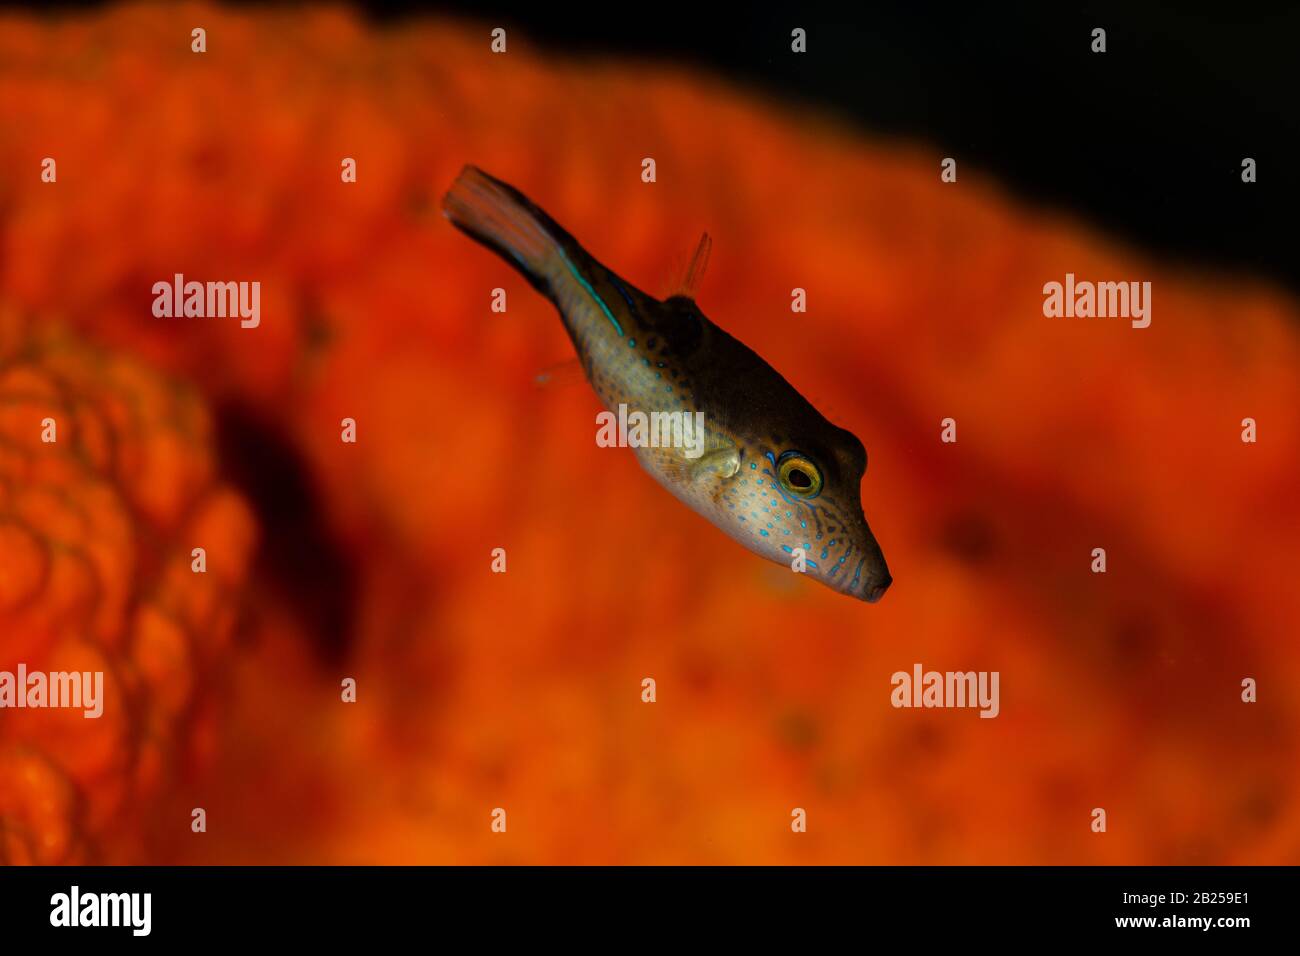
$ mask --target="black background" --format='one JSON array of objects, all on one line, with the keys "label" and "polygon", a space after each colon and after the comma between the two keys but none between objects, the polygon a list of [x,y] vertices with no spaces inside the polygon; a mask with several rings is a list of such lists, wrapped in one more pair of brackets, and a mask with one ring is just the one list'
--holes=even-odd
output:
[{"label": "black background", "polygon": [[[1300,143],[1300,4],[1161,9],[1154,4],[982,4],[962,9],[941,4],[757,4],[744,6],[505,4],[450,3],[439,8],[518,30],[553,53],[638,56],[707,68],[787,99],[832,108],[874,135],[918,141],[998,178],[1007,190],[1031,202],[1068,209],[1110,233],[1171,258],[1272,277],[1300,291],[1294,216],[1300,211],[1296,148]],[[372,17],[390,25],[422,9],[419,4],[369,4]],[[790,33],[796,25],[808,31],[808,53],[792,54]],[[1241,182],[1241,161],[1248,156],[1257,160],[1257,183]],[[1107,53],[1091,53],[1093,27],[1106,28]]]},{"label": "black background", "polygon": [[[929,954],[951,939],[957,952],[983,952],[1010,941],[1057,943],[1059,939],[1115,942],[1173,952],[1209,945],[1217,952],[1252,951],[1294,929],[1292,873],[1285,868],[1158,867],[752,868],[410,868],[306,867],[102,868],[25,868],[17,880],[0,871],[0,918],[6,944],[27,941],[41,954],[154,946],[168,952],[188,952],[197,937],[209,952],[260,943],[293,943],[292,952],[377,951],[376,943],[397,943],[416,952],[497,950],[507,940],[530,952],[583,942],[596,952],[656,952],[715,948],[723,952],[763,951],[822,952],[880,948]],[[82,893],[152,892],[150,937],[134,938],[128,928],[51,928],[51,897],[76,885]],[[1125,894],[1173,892],[1246,893],[1245,903],[1143,905],[1123,902]],[[1243,917],[1250,927],[1116,927],[1116,917]]]},{"label": "black background", "polygon": [[[1010,3],[965,6],[915,3],[825,4],[780,3],[716,4],[626,0],[602,4],[553,2],[360,2],[352,5],[388,29],[400,29],[404,19],[429,12],[467,17],[518,32],[555,55],[627,56],[692,65],[775,94],[793,105],[812,103],[842,114],[873,135],[914,140],[958,159],[960,169],[987,172],[1024,200],[1071,211],[1109,233],[1173,260],[1273,278],[1300,292],[1294,217],[1300,210],[1300,181],[1293,166],[1300,137],[1300,4]],[[808,31],[808,53],[792,54],[789,35],[796,25]],[[1249,155],[1258,163],[1256,184],[1241,183],[1241,160]],[[1107,53],[1093,54],[1092,28],[1107,29]],[[40,4],[48,14],[101,3]]]}]

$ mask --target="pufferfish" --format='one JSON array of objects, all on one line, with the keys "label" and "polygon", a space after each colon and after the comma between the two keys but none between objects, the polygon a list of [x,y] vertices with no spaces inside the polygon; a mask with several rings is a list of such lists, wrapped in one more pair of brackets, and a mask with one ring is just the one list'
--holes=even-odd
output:
[{"label": "pufferfish", "polygon": [[[703,423],[703,441],[634,448],[642,467],[673,495],[750,550],[774,562],[799,570],[837,591],[874,604],[893,582],[881,549],[867,523],[860,500],[860,484],[868,462],[864,445],[852,432],[832,424],[760,356],[706,318],[689,295],[678,294],[661,301],[635,288],[586,252],[572,236],[518,190],[470,165],[464,168],[443,199],[443,213],[458,228],[505,259],[556,306],[590,383],[607,409],[682,414]],[[695,272],[708,247],[707,236],[690,271]]]}]

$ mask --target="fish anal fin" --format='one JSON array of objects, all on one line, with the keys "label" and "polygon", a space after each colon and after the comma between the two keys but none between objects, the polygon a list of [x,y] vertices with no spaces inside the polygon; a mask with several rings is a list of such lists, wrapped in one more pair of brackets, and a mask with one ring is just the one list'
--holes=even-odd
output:
[{"label": "fish anal fin", "polygon": [[580,359],[575,356],[568,359],[546,367],[539,371],[534,378],[535,385],[539,388],[560,388],[584,383],[586,379],[586,371]]}]

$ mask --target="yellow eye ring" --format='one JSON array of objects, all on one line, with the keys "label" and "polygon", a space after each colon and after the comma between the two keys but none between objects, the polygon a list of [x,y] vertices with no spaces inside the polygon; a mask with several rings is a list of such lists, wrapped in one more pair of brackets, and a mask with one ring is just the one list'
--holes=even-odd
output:
[{"label": "yellow eye ring", "polygon": [[788,451],[782,455],[777,465],[777,476],[783,489],[790,494],[798,498],[809,499],[816,497],[823,489],[823,478],[820,469],[805,456],[797,452]]}]

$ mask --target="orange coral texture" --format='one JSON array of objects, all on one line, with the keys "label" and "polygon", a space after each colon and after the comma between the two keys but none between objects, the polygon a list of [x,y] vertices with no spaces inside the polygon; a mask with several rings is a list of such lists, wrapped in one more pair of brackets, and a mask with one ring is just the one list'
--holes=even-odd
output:
[{"label": "orange coral texture", "polygon": [[[0,666],[101,665],[110,675],[109,711],[99,723],[47,712],[0,712],[0,805],[8,859],[190,862],[1300,863],[1297,612],[1300,315],[1294,301],[1266,283],[1180,268],[1012,199],[972,167],[942,185],[935,148],[880,145],[827,117],[739,92],[716,78],[665,67],[541,56],[515,30],[506,56],[489,53],[488,24],[417,22],[374,28],[341,10],[248,12],[181,5],[124,7],[52,21],[7,14],[0,24],[0,283],[11,318],[0,384]],[[897,581],[880,606],[866,607],[762,562],[679,506],[622,452],[594,447],[595,399],[584,386],[537,390],[532,377],[571,351],[551,308],[502,262],[455,232],[437,214],[437,198],[467,161],[520,186],[629,280],[660,295],[705,228],[715,249],[699,304],[868,445],[865,506]],[[253,520],[215,468],[204,410],[233,397],[272,417],[311,466],[333,534],[356,560],[359,600],[345,662],[323,664],[300,620],[248,580]],[[1001,672],[1001,716],[890,707],[890,674],[914,665]],[[188,278],[261,281],[263,324],[152,318],[150,285],[180,271]],[[1042,285],[1069,272],[1086,279],[1152,281],[1153,324],[1043,318]],[[199,582],[187,562],[200,537],[224,570]],[[247,601],[246,648],[229,644],[236,609]],[[61,415],[58,446],[40,444],[40,419]],[[508,573],[489,573],[489,551],[507,548]],[[341,418],[358,420],[358,444],[339,442]],[[958,443],[939,443],[940,419],[957,419]],[[359,680],[357,704],[339,702],[340,680]],[[808,313],[790,313],[792,288],[808,289]],[[1092,548],[1107,548],[1108,573],[1090,573]],[[1259,443],[1240,441],[1242,418],[1259,421]],[[208,809],[208,833],[190,832],[194,806]],[[342,158],[357,159],[358,183],[341,183]],[[791,833],[792,808],[807,809],[808,833]],[[39,182],[45,156],[57,159],[57,184]],[[508,832],[490,833],[493,808],[508,810]],[[1240,701],[1245,677],[1259,681],[1259,703]],[[489,311],[493,288],[507,290],[508,313]],[[207,53],[190,52],[193,27],[207,29]],[[1090,831],[1093,807],[1108,811],[1107,833]],[[658,182],[640,182],[645,156],[657,159]],[[640,702],[645,676],[657,680],[658,702]],[[205,698],[210,731],[192,729]]]},{"label": "orange coral texture", "polygon": [[[191,389],[174,387],[127,356],[110,356],[9,314],[0,316],[0,588],[0,620],[4,669],[103,673],[102,716],[87,719],[85,709],[5,710],[0,725],[0,860],[49,863],[96,860],[121,837],[119,818],[153,795],[190,755],[204,705],[197,687],[209,677],[232,632],[238,592],[252,546],[253,520],[237,496],[220,486],[213,473],[204,408]],[[190,541],[203,541],[203,565],[211,551],[212,573],[196,574]]]}]

